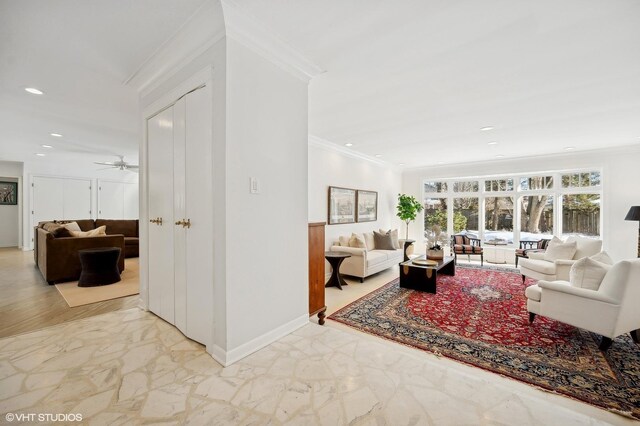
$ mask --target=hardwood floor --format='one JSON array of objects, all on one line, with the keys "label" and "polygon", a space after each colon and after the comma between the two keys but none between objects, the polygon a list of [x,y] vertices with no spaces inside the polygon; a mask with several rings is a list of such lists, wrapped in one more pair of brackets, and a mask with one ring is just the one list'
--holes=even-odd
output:
[{"label": "hardwood floor", "polygon": [[53,325],[73,320],[97,315],[113,311],[132,308],[137,306],[139,296],[135,295],[72,308],[70,308],[54,286],[47,285],[35,264],[32,251],[22,251],[15,248],[0,248],[0,338],[36,330]]}]

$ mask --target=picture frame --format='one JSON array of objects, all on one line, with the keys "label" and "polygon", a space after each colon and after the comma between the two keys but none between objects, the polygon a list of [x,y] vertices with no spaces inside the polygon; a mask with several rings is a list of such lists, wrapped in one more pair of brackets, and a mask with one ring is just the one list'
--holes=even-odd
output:
[{"label": "picture frame", "polygon": [[17,182],[0,181],[0,205],[17,205],[18,199]]},{"label": "picture frame", "polygon": [[377,203],[378,193],[375,191],[361,190],[357,190],[357,222],[371,222],[377,220]]},{"label": "picture frame", "polygon": [[338,224],[355,223],[356,219],[356,209],[357,197],[355,189],[329,186],[328,193],[328,219],[327,223],[330,225]]}]

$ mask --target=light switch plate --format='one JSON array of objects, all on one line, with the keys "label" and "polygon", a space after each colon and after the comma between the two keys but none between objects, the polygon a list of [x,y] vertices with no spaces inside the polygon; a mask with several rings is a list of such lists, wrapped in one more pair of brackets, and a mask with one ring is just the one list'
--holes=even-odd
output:
[{"label": "light switch plate", "polygon": [[250,177],[250,193],[253,194],[259,194],[260,192],[259,183],[258,179],[254,177]]}]

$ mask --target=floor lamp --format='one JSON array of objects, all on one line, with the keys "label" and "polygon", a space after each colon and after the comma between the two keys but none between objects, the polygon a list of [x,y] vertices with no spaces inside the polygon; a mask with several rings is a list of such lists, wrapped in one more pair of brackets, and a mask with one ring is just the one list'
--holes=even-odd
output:
[{"label": "floor lamp", "polygon": [[639,223],[638,240],[638,252],[637,254],[640,259],[640,206],[632,206],[627,214],[625,218],[625,220],[634,221],[638,221]]}]

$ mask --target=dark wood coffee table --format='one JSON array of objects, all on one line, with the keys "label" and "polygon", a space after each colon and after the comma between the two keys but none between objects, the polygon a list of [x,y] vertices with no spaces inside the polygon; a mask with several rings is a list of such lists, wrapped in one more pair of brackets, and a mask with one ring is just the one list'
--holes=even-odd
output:
[{"label": "dark wood coffee table", "polygon": [[437,264],[427,266],[414,263],[415,259],[424,260],[426,256],[421,257],[403,262],[399,264],[400,274],[400,287],[432,293],[436,294],[436,279],[438,273],[446,275],[455,276],[455,265],[454,258],[449,256],[445,257],[441,260],[436,260]]}]

